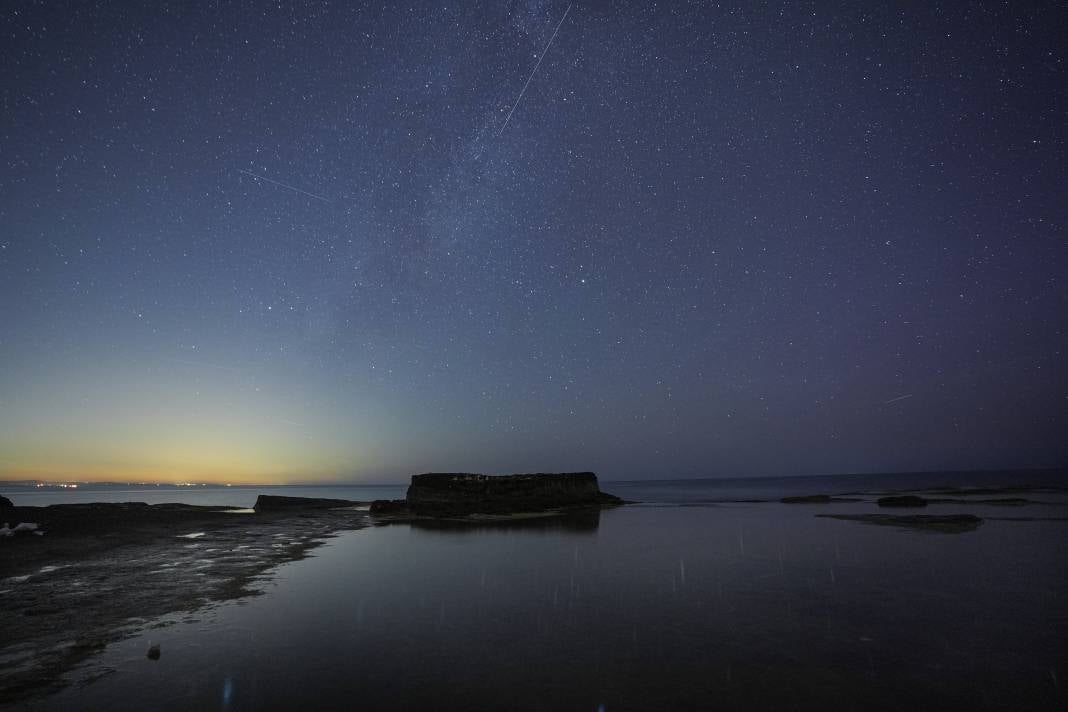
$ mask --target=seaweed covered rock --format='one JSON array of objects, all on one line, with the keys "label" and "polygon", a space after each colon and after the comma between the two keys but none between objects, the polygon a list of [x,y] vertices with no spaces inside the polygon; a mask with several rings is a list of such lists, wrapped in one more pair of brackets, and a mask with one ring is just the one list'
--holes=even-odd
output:
[{"label": "seaweed covered rock", "polygon": [[427,473],[413,476],[407,494],[407,504],[413,513],[432,516],[448,516],[474,514],[501,514],[587,507],[611,506],[624,503],[617,497],[601,492],[595,474],[591,472],[547,474],[521,474],[501,476],[461,473]]}]

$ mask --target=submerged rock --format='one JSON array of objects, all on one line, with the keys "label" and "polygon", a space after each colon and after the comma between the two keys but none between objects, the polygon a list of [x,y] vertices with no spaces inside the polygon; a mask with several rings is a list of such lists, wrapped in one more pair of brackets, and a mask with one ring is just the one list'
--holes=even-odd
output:
[{"label": "submerged rock", "polygon": [[844,502],[855,502],[860,500],[852,498],[839,497],[823,494],[815,495],[791,496],[782,498],[779,502],[789,504],[818,504]]},{"label": "submerged rock", "polygon": [[595,474],[591,472],[549,474],[521,474],[502,476],[491,476],[463,473],[427,473],[413,476],[407,494],[407,504],[414,514],[433,516],[461,516],[471,514],[502,514],[586,507],[612,506],[624,503],[620,498],[601,492]]},{"label": "submerged rock", "polygon": [[983,523],[983,519],[977,516],[968,514],[946,515],[900,515],[878,514],[816,514],[817,517],[899,527],[913,528],[945,533],[961,533],[975,530]]},{"label": "submerged rock", "polygon": [[151,660],[159,660],[161,656],[161,651],[160,644],[154,644],[149,647],[146,657]]},{"label": "submerged rock", "polygon": [[927,507],[928,501],[922,497],[913,495],[900,495],[898,496],[891,496],[879,498],[877,501],[878,506],[883,507]]}]

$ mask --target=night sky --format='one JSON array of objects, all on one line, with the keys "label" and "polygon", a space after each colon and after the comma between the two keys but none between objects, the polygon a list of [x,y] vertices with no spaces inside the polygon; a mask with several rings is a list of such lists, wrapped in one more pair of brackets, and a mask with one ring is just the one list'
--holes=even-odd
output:
[{"label": "night sky", "polygon": [[593,470],[607,480],[1068,465],[1068,263],[1066,7],[1059,3],[899,3],[464,2],[452,3],[107,3],[5,2],[0,31],[0,476],[11,478],[386,482],[430,469],[487,472]]}]

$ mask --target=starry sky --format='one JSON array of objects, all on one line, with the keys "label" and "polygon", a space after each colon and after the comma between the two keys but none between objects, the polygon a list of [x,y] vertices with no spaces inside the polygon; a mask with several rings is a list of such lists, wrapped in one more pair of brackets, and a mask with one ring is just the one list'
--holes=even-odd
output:
[{"label": "starry sky", "polygon": [[290,482],[390,482],[427,469],[487,472],[594,470],[605,480],[1068,465],[1068,285],[1065,6],[1058,3],[650,2],[234,3],[15,2],[4,3],[0,33],[0,477]]}]

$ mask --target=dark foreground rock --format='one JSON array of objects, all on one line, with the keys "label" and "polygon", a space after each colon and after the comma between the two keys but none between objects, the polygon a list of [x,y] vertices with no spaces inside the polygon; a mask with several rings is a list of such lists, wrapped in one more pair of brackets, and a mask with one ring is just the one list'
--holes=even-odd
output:
[{"label": "dark foreground rock", "polygon": [[902,495],[898,496],[881,497],[877,501],[878,506],[883,507],[923,507],[927,506],[928,502],[925,498],[913,495]]},{"label": "dark foreground rock", "polygon": [[407,504],[413,514],[425,516],[463,516],[475,514],[488,514],[499,515],[590,507],[612,506],[624,503],[620,498],[600,491],[596,476],[593,472],[550,474],[521,474],[500,476],[460,473],[427,473],[413,476],[407,494]]},{"label": "dark foreground rock", "polygon": [[779,502],[787,504],[819,504],[845,502],[855,502],[860,500],[853,498],[837,497],[824,494],[819,494],[815,495],[793,496],[782,498]]},{"label": "dark foreground rock", "polygon": [[1032,500],[1024,498],[971,499],[958,498],[935,498],[927,499],[928,503],[947,503],[977,505],[1007,506],[1042,505],[1041,501]]},{"label": "dark foreground rock", "polygon": [[268,495],[259,495],[254,506],[255,511],[264,511],[324,509],[356,506],[362,503],[348,500],[323,498],[310,498]]},{"label": "dark foreground rock", "polygon": [[4,496],[0,495],[0,509],[10,508],[14,506],[11,500]]},{"label": "dark foreground rock", "polygon": [[411,514],[406,500],[374,500],[370,506],[370,513],[378,515],[398,515]]},{"label": "dark foreground rock", "polygon": [[983,519],[977,516],[968,514],[948,515],[900,515],[878,514],[817,514],[816,517],[829,518],[873,524],[918,529],[935,532],[948,533],[961,533],[975,530],[983,523]]}]

